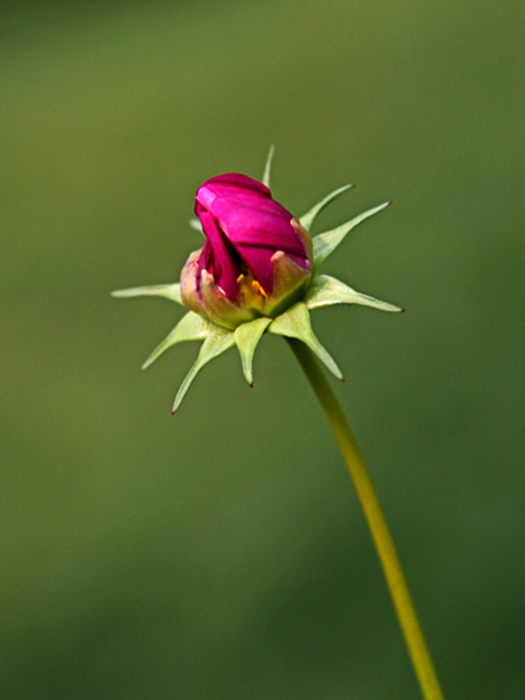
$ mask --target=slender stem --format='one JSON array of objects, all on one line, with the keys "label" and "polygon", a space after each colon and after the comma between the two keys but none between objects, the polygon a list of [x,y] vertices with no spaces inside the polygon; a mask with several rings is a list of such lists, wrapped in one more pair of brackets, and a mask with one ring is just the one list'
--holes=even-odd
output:
[{"label": "slender stem", "polygon": [[396,550],[371,479],[368,473],[358,446],[340,405],[332,389],[311,350],[302,341],[287,338],[290,345],[320,402],[337,440],[353,480],[373,538],[415,671],[425,700],[445,700],[440,687],[402,569]]}]

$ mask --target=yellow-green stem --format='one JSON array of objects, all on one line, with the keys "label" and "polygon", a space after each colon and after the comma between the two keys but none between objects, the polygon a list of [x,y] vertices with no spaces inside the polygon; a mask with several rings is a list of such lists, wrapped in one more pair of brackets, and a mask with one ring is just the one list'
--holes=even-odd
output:
[{"label": "yellow-green stem", "polygon": [[340,405],[332,389],[312,352],[303,342],[293,339],[287,339],[320,402],[343,454],[355,486],[373,538],[415,671],[425,700],[444,700],[439,683],[408,588],[396,550],[371,479],[368,473],[358,446]]}]

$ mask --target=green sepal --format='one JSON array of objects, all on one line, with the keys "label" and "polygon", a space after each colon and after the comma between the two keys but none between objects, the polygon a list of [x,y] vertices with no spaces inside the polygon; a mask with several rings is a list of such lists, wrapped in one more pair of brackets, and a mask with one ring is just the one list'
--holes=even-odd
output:
[{"label": "green sepal", "polygon": [[271,144],[267,158],[263,175],[262,182],[266,187],[270,188],[270,184],[272,165],[275,147],[274,144]]},{"label": "green sepal", "polygon": [[196,218],[191,218],[188,223],[189,223],[190,227],[196,231],[204,235],[202,225],[199,219],[195,217]]},{"label": "green sepal", "polygon": [[355,186],[352,184],[348,184],[337,189],[328,195],[313,207],[304,215],[299,219],[302,226],[308,231],[309,231],[314,220],[319,213],[323,209],[338,196],[349,189]]},{"label": "green sepal", "polygon": [[180,283],[176,283],[172,284],[164,284],[130,288],[121,290],[116,290],[111,292],[111,296],[119,298],[127,298],[145,296],[158,296],[163,297],[182,305],[183,304],[180,292]]},{"label": "green sepal", "polygon": [[348,233],[363,221],[387,207],[391,202],[385,202],[385,203],[364,212],[353,219],[331,230],[318,235],[313,238],[314,262],[314,270],[318,268],[324,261],[344,239]]},{"label": "green sepal", "polygon": [[268,331],[275,334],[298,339],[304,342],[317,356],[325,365],[338,379],[343,380],[343,376],[339,368],[333,359],[319,341],[313,332],[310,321],[309,310],[303,302],[298,302],[274,320],[268,328]]},{"label": "green sepal", "polygon": [[252,365],[254,353],[258,343],[261,337],[268,326],[272,322],[272,318],[262,317],[246,323],[244,323],[238,326],[234,331],[235,341],[239,351],[244,376],[249,385],[253,387],[253,374]]},{"label": "green sepal", "polygon": [[310,310],[336,304],[356,304],[370,307],[389,312],[401,312],[405,310],[402,308],[357,291],[336,278],[326,275],[316,275],[312,281],[308,289],[304,300],[306,305]]},{"label": "green sepal", "polygon": [[172,346],[182,342],[203,339],[207,337],[217,328],[216,324],[209,321],[195,312],[190,311],[182,317],[182,318],[175,327],[168,335],[155,349],[144,363],[141,369],[146,369],[163,353]]},{"label": "green sepal", "polygon": [[171,413],[175,413],[182,401],[192,382],[200,370],[210,361],[227,350],[235,344],[235,340],[233,332],[217,327],[207,337],[202,345],[196,361],[184,379],[179,389]]}]

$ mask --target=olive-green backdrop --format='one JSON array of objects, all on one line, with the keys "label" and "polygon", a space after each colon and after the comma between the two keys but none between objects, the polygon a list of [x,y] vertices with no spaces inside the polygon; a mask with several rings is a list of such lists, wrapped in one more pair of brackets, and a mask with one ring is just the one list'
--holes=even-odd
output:
[{"label": "olive-green backdrop", "polygon": [[267,2],[53,2],[4,4],[0,10],[0,284],[1,288],[0,691],[1,700],[403,700],[420,696],[356,495],[322,414],[283,339],[265,336],[255,358],[255,388],[248,389],[233,350],[204,369],[175,418],[169,412],[177,388],[196,355],[195,343],[173,349],[144,373],[139,365],[182,314],[165,300],[112,300],[109,289],[177,280],[181,265],[202,240],[187,226],[197,185],[212,175],[236,170],[260,178],[270,142],[276,142],[273,195],[297,215],[341,183],[358,184],[319,218],[315,233],[390,198],[395,204],[351,234],[325,268],[357,288],[408,308],[403,316],[344,306],[315,312],[314,328],[342,368],[347,382],[333,385],[352,422],[387,513],[448,700],[525,699],[525,595],[524,220],[525,9],[522,1],[271,0]]}]

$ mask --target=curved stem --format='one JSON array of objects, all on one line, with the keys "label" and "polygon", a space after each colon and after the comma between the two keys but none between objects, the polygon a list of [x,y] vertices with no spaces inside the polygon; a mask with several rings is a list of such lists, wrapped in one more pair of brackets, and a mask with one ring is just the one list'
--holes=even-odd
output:
[{"label": "curved stem", "polygon": [[425,700],[444,700],[443,696],[401,566],[396,550],[371,479],[368,473],[358,446],[340,405],[332,389],[311,350],[302,342],[295,339],[287,338],[289,345],[297,358],[324,410],[348,467],[355,486],[373,538],[414,668]]}]

